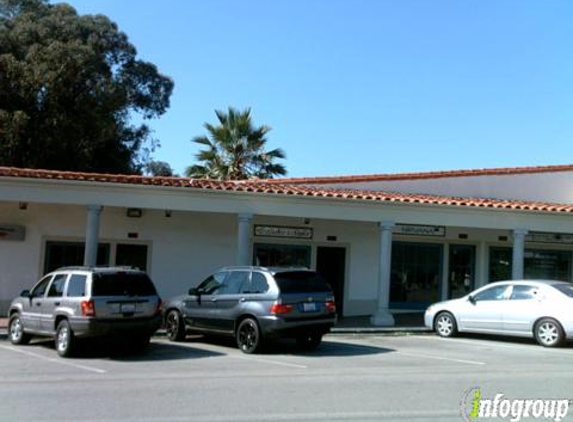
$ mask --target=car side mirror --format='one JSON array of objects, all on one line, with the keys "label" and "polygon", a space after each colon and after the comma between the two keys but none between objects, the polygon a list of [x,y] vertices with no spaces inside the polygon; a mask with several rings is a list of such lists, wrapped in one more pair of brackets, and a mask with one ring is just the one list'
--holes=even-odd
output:
[{"label": "car side mirror", "polygon": [[31,298],[32,296],[29,290],[23,290],[20,294],[21,297],[27,298]]},{"label": "car side mirror", "polygon": [[476,298],[474,296],[470,295],[468,298],[468,300],[471,304],[475,305],[477,302]]},{"label": "car side mirror", "polygon": [[194,296],[198,296],[200,295],[200,291],[199,289],[194,287],[189,289],[188,294]]}]

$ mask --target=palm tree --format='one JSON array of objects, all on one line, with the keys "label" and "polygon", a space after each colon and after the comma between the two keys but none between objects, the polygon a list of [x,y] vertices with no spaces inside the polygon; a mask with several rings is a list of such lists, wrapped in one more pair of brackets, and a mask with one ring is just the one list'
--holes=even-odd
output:
[{"label": "palm tree", "polygon": [[220,124],[216,126],[208,123],[203,124],[210,136],[199,136],[192,139],[192,141],[205,147],[196,154],[196,159],[201,163],[189,166],[186,170],[186,176],[196,178],[207,178],[221,180],[242,180],[254,178],[272,178],[278,175],[286,175],[286,168],[281,164],[274,161],[278,159],[284,159],[286,156],[283,150],[279,148],[268,151],[264,149],[267,141],[265,135],[272,129],[264,125],[257,128],[253,127],[250,107],[241,112],[230,106],[227,113],[217,110],[215,112]]}]

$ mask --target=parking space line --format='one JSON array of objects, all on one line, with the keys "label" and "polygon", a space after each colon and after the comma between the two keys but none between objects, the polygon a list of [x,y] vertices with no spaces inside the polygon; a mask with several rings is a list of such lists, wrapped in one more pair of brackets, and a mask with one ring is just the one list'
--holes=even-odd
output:
[{"label": "parking space line", "polygon": [[430,359],[446,361],[460,363],[474,365],[486,365],[486,363],[484,362],[467,360],[461,359],[449,358],[438,356],[410,353],[406,352],[396,351],[397,354],[405,356],[420,358],[426,359]]},{"label": "parking space line", "polygon": [[22,354],[42,360],[62,365],[84,370],[101,374],[107,373],[108,371],[88,366],[72,363],[61,358],[56,359],[43,356],[42,355],[8,346],[0,346],[0,348],[14,352]]},{"label": "parking space line", "polygon": [[233,354],[229,356],[231,356],[235,358],[252,361],[267,363],[276,365],[289,367],[303,369],[307,369],[308,367],[304,365],[291,363],[283,362],[261,358],[251,357],[235,354]]}]

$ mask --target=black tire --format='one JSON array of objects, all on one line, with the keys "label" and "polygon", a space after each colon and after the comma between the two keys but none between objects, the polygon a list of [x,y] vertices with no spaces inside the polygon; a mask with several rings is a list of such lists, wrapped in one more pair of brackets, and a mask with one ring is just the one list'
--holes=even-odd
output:
[{"label": "black tire", "polygon": [[167,313],[165,320],[165,325],[167,336],[171,341],[183,341],[186,336],[185,325],[182,317],[180,313],[176,310],[172,310]]},{"label": "black tire", "polygon": [[256,353],[261,350],[263,341],[258,324],[253,318],[247,318],[242,320],[237,329],[236,336],[236,340],[238,347],[242,352],[249,354]]},{"label": "black tire", "polygon": [[316,349],[320,344],[322,340],[322,333],[315,333],[309,332],[307,333],[299,334],[296,338],[297,346],[301,349],[307,351],[311,351]]},{"label": "black tire", "polygon": [[434,328],[438,335],[445,338],[454,336],[458,333],[457,324],[454,316],[449,312],[440,312],[435,319]]},{"label": "black tire", "polygon": [[12,344],[19,345],[23,345],[28,344],[31,339],[30,335],[24,332],[24,328],[19,314],[15,314],[11,316],[9,323],[8,332],[9,338]]},{"label": "black tire", "polygon": [[545,347],[557,347],[561,345],[564,341],[565,337],[564,330],[559,322],[551,318],[543,318],[536,323],[534,329],[534,335],[537,342],[541,345]]},{"label": "black tire", "polygon": [[62,320],[58,325],[56,331],[55,344],[58,355],[62,357],[71,357],[75,351],[76,343],[76,339],[74,334],[67,320]]}]

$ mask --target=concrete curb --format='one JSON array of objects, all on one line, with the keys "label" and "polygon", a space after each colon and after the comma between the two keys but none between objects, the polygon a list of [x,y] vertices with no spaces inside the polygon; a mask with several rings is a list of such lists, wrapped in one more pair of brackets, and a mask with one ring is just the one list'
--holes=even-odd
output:
[{"label": "concrete curb", "polygon": [[432,330],[425,327],[343,327],[339,328],[333,328],[330,333],[331,334],[386,334],[393,335],[402,334],[406,335],[411,334],[423,334],[432,333]]}]

